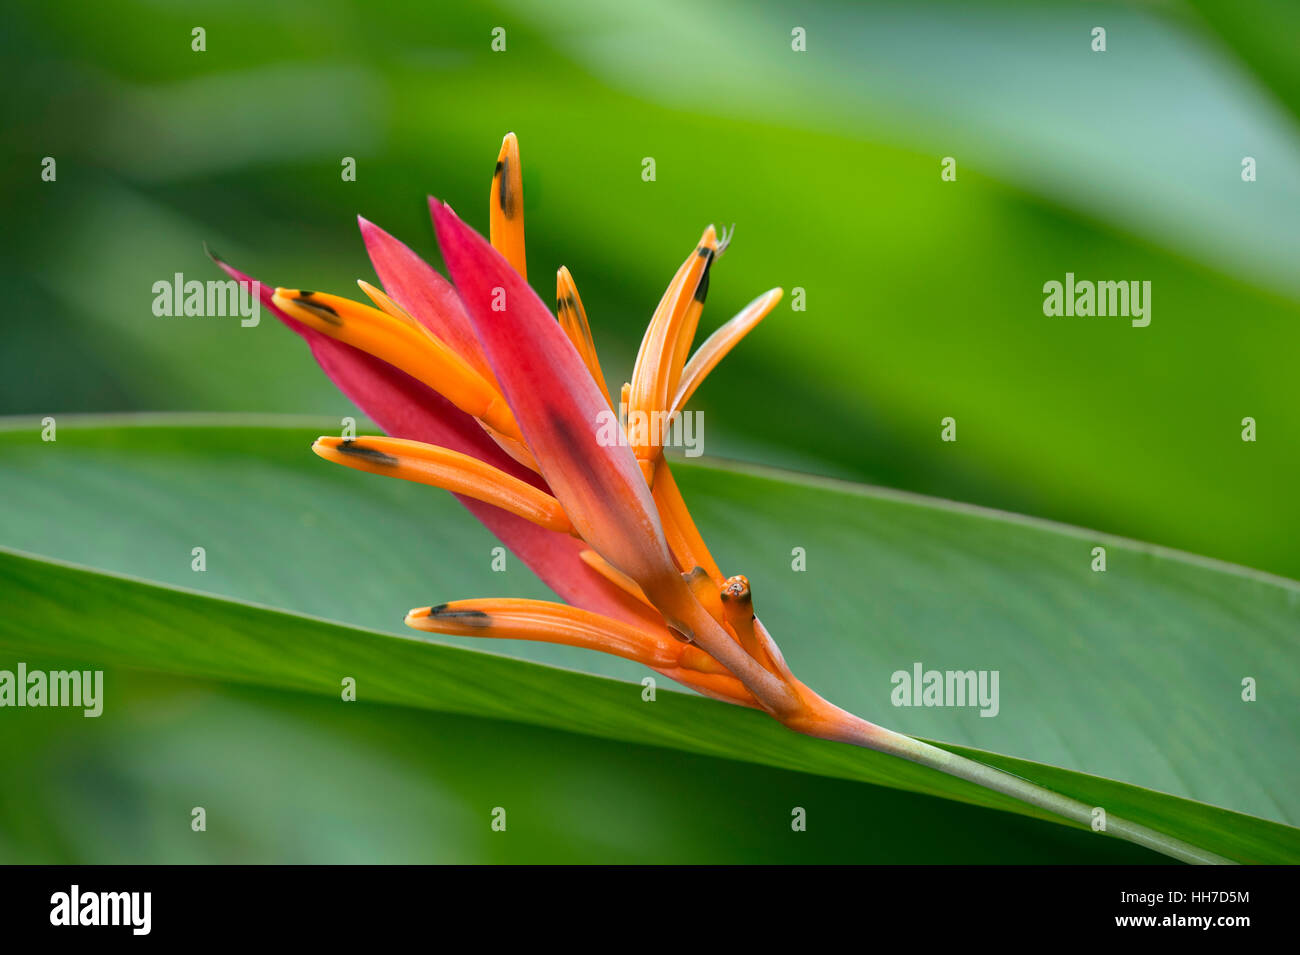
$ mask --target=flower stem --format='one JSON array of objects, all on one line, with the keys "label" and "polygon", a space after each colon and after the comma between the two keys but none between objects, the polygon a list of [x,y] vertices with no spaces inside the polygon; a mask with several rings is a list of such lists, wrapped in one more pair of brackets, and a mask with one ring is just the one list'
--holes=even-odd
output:
[{"label": "flower stem", "polygon": [[[1027,803],[1091,828],[1094,807],[1052,791],[1015,775],[866,721],[832,706],[827,721],[813,731],[813,735],[848,743],[899,757],[968,781]],[[1232,860],[1135,822],[1106,813],[1104,833],[1191,864],[1235,864]]]}]

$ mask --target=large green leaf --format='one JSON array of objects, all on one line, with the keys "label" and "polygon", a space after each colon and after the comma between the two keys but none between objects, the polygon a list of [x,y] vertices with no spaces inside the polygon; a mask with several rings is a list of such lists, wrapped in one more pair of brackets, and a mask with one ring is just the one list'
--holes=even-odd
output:
[{"label": "large green leaf", "polygon": [[[724,567],[751,575],[759,608],[801,676],[836,702],[898,729],[1000,754],[979,757],[1243,861],[1296,858],[1296,815],[1294,669],[1298,588],[1291,583],[1069,529],[853,487],[707,467],[681,467],[681,483]],[[2,558],[9,613],[0,640],[13,647],[335,694],[343,676],[356,676],[369,699],[494,717],[906,788],[1021,812],[1025,808],[958,781],[868,752],[796,737],[754,713],[663,690],[653,706],[640,701],[640,686],[351,628],[403,633],[399,617],[408,606],[461,596],[540,591],[521,569],[490,571],[490,538],[443,493],[326,466],[305,451],[314,430],[298,425],[119,426],[65,421],[50,444],[26,421],[0,436],[7,546],[169,585],[165,587],[10,553]],[[915,661],[940,669],[991,669],[1001,673],[1001,712],[991,720],[970,709],[894,709],[889,675]],[[499,644],[492,650],[626,679],[642,673],[603,656],[532,644]],[[344,626],[182,591],[180,586],[331,619]],[[1241,702],[1241,680],[1259,680],[1260,702]],[[1090,570],[1095,544],[1108,548],[1106,573]],[[194,546],[206,548],[207,572],[190,570]],[[805,551],[808,571],[791,571],[791,549]]]},{"label": "large green leaf", "polygon": [[[888,786],[1055,821],[1054,817],[973,785],[891,757],[794,735],[756,713],[682,694],[666,693],[647,704],[639,686],[450,647],[434,646],[56,564],[0,551],[3,591],[21,610],[0,623],[0,644],[12,652],[58,653],[66,660],[107,662],[320,693],[340,699],[345,678],[351,678],[365,700],[512,720],[622,741],[739,759],[789,769]],[[1124,816],[1175,834],[1195,845],[1243,862],[1292,861],[1300,851],[1300,833],[1296,829],[1105,779],[966,748],[957,750]],[[95,615],[94,626],[87,626],[87,607],[111,608]]]},{"label": "large green leaf", "polygon": [[[84,720],[79,711],[19,710],[5,715],[13,731],[0,734],[0,758],[18,784],[0,789],[0,863],[525,862],[970,862],[1154,862],[1162,858],[1132,845],[1007,813],[841,780],[508,722],[400,707],[322,697],[111,669],[104,675],[108,704],[99,720]],[[207,811],[207,831],[198,835],[189,828],[194,805]],[[490,830],[492,808],[508,810],[507,832]],[[807,830],[790,829],[795,806],[807,811]],[[45,656],[43,665],[72,665]]]}]

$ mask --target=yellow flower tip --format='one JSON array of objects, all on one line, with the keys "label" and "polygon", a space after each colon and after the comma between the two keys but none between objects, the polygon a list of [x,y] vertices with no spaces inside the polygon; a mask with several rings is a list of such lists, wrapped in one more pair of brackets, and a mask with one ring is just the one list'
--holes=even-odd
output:
[{"label": "yellow flower tip", "polygon": [[321,436],[312,444],[311,449],[315,454],[325,460],[372,473],[391,473],[395,476],[406,477],[402,472],[403,462],[400,458],[370,444],[351,439],[345,439],[334,436]]},{"label": "yellow flower tip", "polygon": [[342,326],[343,322],[337,311],[329,302],[317,298],[317,293],[312,291],[277,287],[272,297],[273,303],[288,315],[314,328]]},{"label": "yellow flower tip", "polygon": [[458,608],[453,604],[444,603],[439,605],[412,609],[404,619],[405,624],[411,628],[423,631],[455,634],[466,631],[472,632],[486,630],[493,626],[492,617],[484,611],[470,608]]}]

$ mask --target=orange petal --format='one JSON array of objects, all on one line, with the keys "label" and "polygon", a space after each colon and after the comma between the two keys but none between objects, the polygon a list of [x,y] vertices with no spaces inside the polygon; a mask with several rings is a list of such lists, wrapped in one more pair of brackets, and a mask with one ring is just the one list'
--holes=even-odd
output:
[{"label": "orange petal", "polygon": [[631,626],[607,617],[564,604],[529,599],[501,598],[464,600],[411,610],[405,621],[408,626],[424,631],[455,635],[529,640],[561,644],[606,652],[656,668],[675,668],[684,645],[674,639],[665,627],[659,632]]},{"label": "orange petal", "polygon": [[277,288],[273,300],[276,306],[295,319],[324,334],[369,353],[417,379],[440,393],[461,410],[478,418],[502,433],[517,437],[519,432],[513,416],[501,395],[452,349],[417,323],[394,317],[380,310],[339,296],[316,292]]},{"label": "orange petal", "polygon": [[612,401],[601,369],[585,311],[572,276],[566,267],[561,267],[557,273],[557,316],[561,326],[588,368],[593,379],[599,387],[612,408]]},{"label": "orange petal", "polygon": [[667,461],[660,459],[656,470],[652,493],[662,521],[667,541],[679,567],[684,571],[700,566],[708,574],[715,587],[721,587],[723,576],[695,524],[689,512],[672,475]]},{"label": "orange petal", "polygon": [[512,131],[504,137],[493,176],[490,200],[490,239],[492,246],[502,254],[521,277],[526,278],[526,270],[521,166],[517,138]]},{"label": "orange petal", "polygon": [[671,406],[673,411],[680,411],[706,377],[740,340],[768,314],[782,298],[783,292],[781,288],[775,288],[758,297],[712,334],[699,348],[686,365],[676,386],[675,395]]},{"label": "orange petal", "polygon": [[713,226],[708,226],[694,251],[678,271],[655,311],[642,342],[633,374],[628,405],[629,423],[628,433],[634,453],[639,461],[653,460],[658,456],[659,444],[655,437],[662,439],[665,421],[656,427],[639,427],[643,419],[647,424],[656,421],[654,417],[672,412],[669,389],[681,369],[675,365],[676,356],[686,350],[680,346],[680,338],[688,332],[694,334],[690,316],[697,322],[708,286],[708,274],[717,250],[717,234]]},{"label": "orange petal", "polygon": [[378,436],[352,440],[322,435],[312,446],[312,450],[324,459],[359,470],[435,486],[494,505],[550,530],[567,533],[573,528],[558,501],[548,494],[477,459],[451,450],[408,440]]},{"label": "orange petal", "polygon": [[742,683],[699,648],[677,641],[666,628],[631,626],[604,616],[559,603],[513,598],[463,600],[410,610],[405,621],[408,626],[422,631],[460,636],[532,640],[596,650],[641,663],[712,698],[749,707],[757,706],[755,699]]}]

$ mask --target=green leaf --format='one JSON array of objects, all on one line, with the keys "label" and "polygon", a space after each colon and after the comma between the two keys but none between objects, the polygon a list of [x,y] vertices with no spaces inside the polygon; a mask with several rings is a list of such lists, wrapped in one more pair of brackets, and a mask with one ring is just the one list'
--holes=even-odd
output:
[{"label": "green leaf", "polygon": [[[345,676],[352,678],[367,700],[520,722],[623,741],[718,756],[918,792],[1059,822],[1055,817],[960,780],[882,754],[798,736],[755,712],[683,694],[661,693],[652,707],[641,700],[641,687],[472,651],[421,643],[0,551],[4,596],[23,609],[0,623],[0,644],[14,651],[58,652],[62,656],[339,696]],[[958,751],[1134,819],[1162,827],[1197,845],[1243,862],[1279,862],[1293,857],[1300,848],[1296,829],[1103,779],[968,749]]]},{"label": "green leaf", "polygon": [[1294,39],[1300,32],[1300,8],[1286,0],[1243,0],[1227,5],[1211,0],[1188,0],[1188,6],[1205,21],[1212,31],[1239,59],[1239,65],[1268,87],[1289,111],[1293,120],[1300,120],[1300,63],[1295,55]]},{"label": "green leaf", "polygon": [[[105,675],[106,708],[98,720],[84,720],[79,711],[19,710],[5,713],[12,731],[0,735],[0,759],[23,784],[0,790],[0,861],[7,863],[190,863],[380,862],[711,863],[868,862],[1149,863],[1161,858],[1130,844],[1023,817],[875,786],[513,723],[365,702],[341,704],[339,698],[223,685],[111,668]],[[198,836],[189,828],[194,805],[205,808],[208,830]],[[508,831],[491,831],[491,810],[508,809]],[[807,810],[808,828],[792,832],[793,806]],[[73,665],[44,656],[43,666]]]},{"label": "green leaf", "polygon": [[[834,701],[895,729],[942,740],[983,760],[1243,862],[1300,859],[1295,813],[1295,674],[1285,663],[1293,655],[1299,588],[1288,582],[1066,528],[850,486],[709,467],[678,467],[687,499],[724,568],[750,574],[758,608],[801,678]],[[43,443],[33,422],[0,435],[0,488],[7,506],[4,544],[42,557],[4,553],[0,587],[11,610],[0,627],[0,643],[13,648],[336,695],[343,676],[355,676],[370,700],[502,719],[913,790],[1032,815],[1035,811],[969,784],[875,753],[798,737],[755,713],[662,689],[653,707],[640,701],[639,669],[597,654],[533,644],[496,644],[488,649],[553,665],[415,641],[399,622],[407,607],[454,597],[542,592],[517,565],[503,575],[490,572],[491,539],[445,493],[327,466],[306,452],[310,439],[327,427],[90,423],[63,421],[55,443]],[[990,720],[971,708],[894,708],[891,675],[916,661],[928,668],[999,670],[1001,712]],[[1259,702],[1241,702],[1241,679],[1259,680]],[[1091,571],[1093,546],[1107,547],[1107,572]],[[205,547],[207,571],[191,570],[191,549]],[[791,549],[805,551],[808,571],[791,571]],[[65,566],[69,560],[110,573]]]}]

